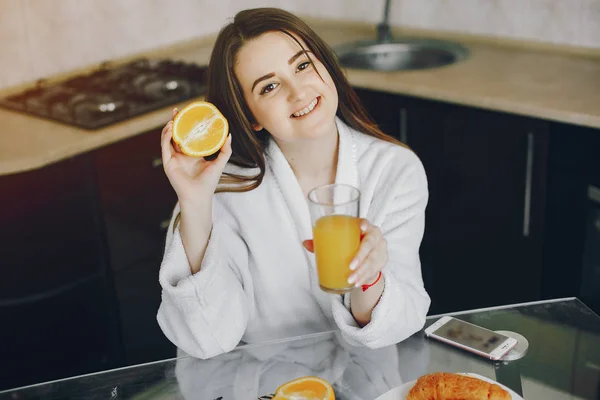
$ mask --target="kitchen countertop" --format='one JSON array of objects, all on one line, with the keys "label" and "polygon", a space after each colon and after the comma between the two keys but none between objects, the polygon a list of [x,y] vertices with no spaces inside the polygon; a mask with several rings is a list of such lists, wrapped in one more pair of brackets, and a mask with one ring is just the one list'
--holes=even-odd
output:
[{"label": "kitchen countertop", "polygon": [[[458,41],[470,50],[469,58],[453,65],[429,70],[389,72],[365,71],[349,69],[345,72],[353,86],[483,108],[595,128],[600,128],[600,51],[564,48],[487,38],[394,29],[395,35],[432,37]],[[158,110],[99,130],[90,131],[0,108],[0,117],[3,133],[0,137],[0,176],[34,169],[155,129],[159,129],[169,120],[172,107],[182,108],[184,103]],[[370,24],[306,19],[319,35],[332,46],[357,40],[374,38],[374,26]],[[170,58],[207,65],[215,36],[211,36],[136,55],[116,62],[125,62],[139,57]],[[86,71],[82,69],[54,77],[48,81],[61,79]],[[0,92],[0,97],[16,92],[29,84]]]}]

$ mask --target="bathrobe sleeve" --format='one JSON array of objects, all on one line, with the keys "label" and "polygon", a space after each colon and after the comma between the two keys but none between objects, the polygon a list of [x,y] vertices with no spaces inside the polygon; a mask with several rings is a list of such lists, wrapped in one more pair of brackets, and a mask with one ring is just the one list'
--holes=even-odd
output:
[{"label": "bathrobe sleeve", "polygon": [[387,242],[388,252],[388,264],[383,268],[384,291],[372,314],[370,323],[360,329],[352,315],[349,295],[333,297],[332,308],[334,319],[346,340],[352,344],[376,348],[398,343],[423,328],[430,303],[430,298],[424,287],[419,256],[419,249],[424,232],[425,210],[428,199],[427,181],[424,169],[418,157],[406,149],[402,149],[405,162],[396,164],[392,162],[380,170],[392,171],[370,179],[381,181],[374,191],[371,208],[367,217],[371,223],[380,227]]},{"label": "bathrobe sleeve", "polygon": [[165,251],[159,274],[159,281],[162,288],[162,300],[156,317],[165,336],[180,349],[192,356],[205,359],[232,350],[239,342],[246,329],[253,301],[252,281],[248,271],[248,248],[235,228],[235,224],[227,220],[219,203],[215,201],[213,215],[213,227],[199,273],[192,274],[182,241],[178,226],[174,228],[174,223],[179,211],[179,205],[175,208],[166,239]]}]

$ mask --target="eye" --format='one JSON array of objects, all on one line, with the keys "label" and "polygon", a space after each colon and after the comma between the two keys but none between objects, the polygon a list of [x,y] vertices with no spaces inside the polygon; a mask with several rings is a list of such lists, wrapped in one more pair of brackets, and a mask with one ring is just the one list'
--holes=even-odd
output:
[{"label": "eye", "polygon": [[261,95],[266,94],[270,92],[276,88],[276,84],[274,83],[270,83],[263,88],[260,93]]},{"label": "eye", "polygon": [[311,65],[311,62],[307,61],[300,63],[296,69],[300,71],[303,70],[307,68]]}]

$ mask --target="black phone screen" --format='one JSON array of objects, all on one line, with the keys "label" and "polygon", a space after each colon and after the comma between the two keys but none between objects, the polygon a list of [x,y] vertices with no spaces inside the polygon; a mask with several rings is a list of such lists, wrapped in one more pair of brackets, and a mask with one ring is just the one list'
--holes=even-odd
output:
[{"label": "black phone screen", "polygon": [[470,324],[458,319],[452,318],[449,322],[445,324],[432,333],[436,335],[484,352],[490,353],[508,338],[506,336],[498,334],[492,331]]}]

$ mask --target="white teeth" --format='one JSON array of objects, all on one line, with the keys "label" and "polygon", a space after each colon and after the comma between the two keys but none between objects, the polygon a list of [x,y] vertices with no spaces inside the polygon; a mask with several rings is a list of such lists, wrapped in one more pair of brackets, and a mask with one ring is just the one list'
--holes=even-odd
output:
[{"label": "white teeth", "polygon": [[312,111],[314,109],[318,102],[318,100],[316,97],[307,107],[293,114],[293,116],[298,117],[305,115]]}]

